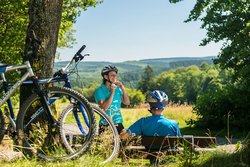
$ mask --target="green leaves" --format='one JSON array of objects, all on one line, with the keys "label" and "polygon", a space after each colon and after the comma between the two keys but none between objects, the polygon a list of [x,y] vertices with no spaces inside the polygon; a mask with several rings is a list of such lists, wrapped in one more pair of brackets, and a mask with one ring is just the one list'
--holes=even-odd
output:
[{"label": "green leaves", "polygon": [[186,22],[201,20],[202,24],[201,28],[206,29],[207,31],[206,37],[202,40],[201,45],[206,45],[213,41],[214,42],[224,41],[221,53],[218,53],[218,60],[215,62],[218,63],[224,68],[230,68],[235,69],[236,78],[246,77],[242,72],[241,68],[250,68],[247,64],[242,62],[247,61],[249,65],[250,49],[250,30],[249,26],[250,22],[250,5],[249,1],[245,0],[238,0],[234,1],[230,0],[217,1],[203,0],[197,0],[197,1],[194,7],[190,12],[189,16]]},{"label": "green leaves", "polygon": [[82,0],[84,1],[78,0],[64,0],[63,5],[62,19],[60,28],[59,33],[59,38],[58,47],[62,48],[65,47],[72,47],[75,43],[75,39],[73,35],[73,33],[76,31],[73,29],[73,25],[77,20],[77,19],[81,14],[83,11],[87,10],[88,7],[94,7],[98,4],[102,2],[103,1],[95,0]]},{"label": "green leaves", "polygon": [[154,75],[154,72],[152,68],[151,68],[148,64],[144,70],[144,74],[143,72],[142,79],[139,81],[138,86],[139,84],[139,89],[144,93],[148,93],[149,90],[150,92],[150,87],[151,87]]},{"label": "green leaves", "polygon": [[[28,16],[29,0],[0,0],[0,25],[1,23],[0,30],[0,58],[1,62],[5,63],[14,64],[18,64],[22,62],[22,55],[24,50],[25,44],[26,33],[28,26],[29,21]],[[82,11],[87,10],[88,6],[89,7],[95,6],[103,1],[95,0],[82,0],[84,1],[76,0],[64,0],[63,7],[62,18],[58,37],[59,39],[58,43],[58,47],[72,47],[73,44],[75,44],[75,39],[73,35],[74,32],[73,25],[76,21],[77,17],[79,17]]]},{"label": "green leaves", "polygon": [[23,48],[24,50],[25,38],[25,34],[27,27],[28,22],[27,17],[28,13],[26,12],[28,11],[27,6],[27,2],[19,0],[15,1],[6,0],[2,0],[0,3],[0,25],[1,23],[0,30],[0,58],[1,62],[6,63],[17,64],[21,62],[21,55]]}]

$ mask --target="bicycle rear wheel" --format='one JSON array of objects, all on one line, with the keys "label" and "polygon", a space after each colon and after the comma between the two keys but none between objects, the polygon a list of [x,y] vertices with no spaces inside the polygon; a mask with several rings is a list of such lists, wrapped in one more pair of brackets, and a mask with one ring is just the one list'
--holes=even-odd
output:
[{"label": "bicycle rear wheel", "polygon": [[[24,154],[30,156],[36,156],[44,159],[50,161],[66,160],[76,158],[76,153],[78,152],[82,154],[88,149],[94,138],[96,129],[96,123],[94,114],[88,101],[79,93],[71,89],[62,87],[50,87],[52,88],[47,88],[44,92],[47,98],[47,102],[52,110],[52,114],[55,120],[56,120],[56,124],[52,124],[49,118],[47,113],[41,104],[40,97],[36,94],[31,95],[23,104],[19,113],[17,117],[17,128],[19,143]],[[81,132],[84,136],[81,140],[82,146],[77,148],[77,152],[73,153],[67,151],[61,141],[60,136],[59,123],[57,122],[60,114],[69,105],[76,108],[81,106],[81,115],[84,115],[84,128]]]},{"label": "bicycle rear wheel", "polygon": [[[101,117],[106,121],[106,124],[104,128],[103,128],[101,132],[100,129],[96,131],[97,134],[94,139],[93,143],[90,147],[89,151],[90,155],[94,156],[95,161],[101,162],[101,164],[103,164],[109,162],[114,159],[118,155],[120,147],[120,142],[118,133],[116,128],[113,123],[104,111],[99,108],[95,106],[92,106],[92,108],[95,113],[96,118]],[[69,105],[61,114],[59,119],[61,135],[62,142],[64,143],[67,150],[71,153],[76,153],[78,149],[76,148],[81,147],[82,143],[80,142],[82,137],[83,139],[84,137],[80,132],[79,128],[78,128],[81,123],[82,119],[76,120],[74,117],[75,107],[74,109],[72,105]],[[82,153],[78,153],[79,157]],[[76,112],[79,113],[81,112]]]}]

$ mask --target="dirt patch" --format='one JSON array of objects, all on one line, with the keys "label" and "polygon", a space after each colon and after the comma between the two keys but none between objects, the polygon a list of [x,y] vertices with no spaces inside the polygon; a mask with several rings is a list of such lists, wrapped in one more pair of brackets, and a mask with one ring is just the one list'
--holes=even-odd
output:
[{"label": "dirt patch", "polygon": [[0,161],[13,161],[22,157],[22,153],[20,152],[14,151],[13,148],[13,143],[12,139],[11,139],[7,136],[6,135],[0,145]]},{"label": "dirt patch", "polygon": [[11,139],[7,136],[5,136],[2,141],[0,145],[0,152],[8,150],[13,150],[13,143],[12,139]]}]

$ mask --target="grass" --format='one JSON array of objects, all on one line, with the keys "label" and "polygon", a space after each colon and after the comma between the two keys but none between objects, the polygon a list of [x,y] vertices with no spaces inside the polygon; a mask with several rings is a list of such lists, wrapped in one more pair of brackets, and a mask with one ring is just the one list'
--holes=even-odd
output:
[{"label": "grass", "polygon": [[[249,162],[248,157],[250,157],[249,144],[244,146],[244,148],[237,152],[232,154],[227,153],[223,152],[219,152],[207,153],[196,156],[187,164],[186,163],[189,157],[185,157],[186,152],[184,155],[178,155],[175,158],[179,160],[174,163],[163,164],[165,166],[169,166],[173,167],[180,166],[197,166],[201,167],[210,166],[245,166],[249,166]],[[166,108],[163,113],[165,117],[176,120],[179,124],[179,126],[183,135],[185,134],[202,135],[204,136],[208,134],[214,135],[225,136],[227,130],[217,131],[210,131],[206,129],[198,129],[187,126],[186,121],[191,118],[195,119],[196,116],[192,113],[192,107],[184,105],[180,106],[175,106],[173,105]],[[65,162],[47,162],[41,161],[34,159],[27,159],[23,158],[12,162],[0,161],[0,166],[9,167],[28,167],[32,166],[41,167],[57,167],[61,166],[65,167],[80,166],[87,166],[96,167],[101,166],[94,156],[85,155],[78,159]],[[124,126],[128,127],[141,117],[150,116],[150,112],[145,108],[136,108],[130,109],[126,108],[122,109],[122,112],[124,120]],[[118,167],[149,166],[149,161],[144,159],[130,160],[130,164],[123,164],[120,159],[116,159],[116,160],[105,165],[105,166],[109,167],[118,166]],[[235,133],[240,136],[241,133]],[[233,130],[230,134],[234,134]]]},{"label": "grass", "polygon": [[244,145],[240,145],[242,146],[238,148],[238,151],[234,151],[233,153],[229,153],[221,151],[214,152],[210,152],[203,154],[202,154],[193,162],[192,166],[199,167],[205,167],[209,166],[218,167],[224,166],[222,167],[249,167],[250,163],[250,137],[249,135],[242,141]]},{"label": "grass", "polygon": [[90,166],[93,167],[99,167],[103,166],[108,167],[115,167],[113,166],[120,167],[135,167],[144,166],[149,164],[150,163],[144,160],[139,160],[131,161],[131,163],[129,164],[124,164],[120,162],[122,161],[118,159],[113,162],[108,163],[104,165],[100,165],[98,161],[95,158],[95,157],[84,156],[80,158],[81,159],[67,161],[65,162],[47,162],[41,161],[34,159],[19,159],[13,162],[4,161],[0,161],[0,166],[3,167],[33,167],[31,166],[40,167],[79,167],[77,166],[86,167]]}]

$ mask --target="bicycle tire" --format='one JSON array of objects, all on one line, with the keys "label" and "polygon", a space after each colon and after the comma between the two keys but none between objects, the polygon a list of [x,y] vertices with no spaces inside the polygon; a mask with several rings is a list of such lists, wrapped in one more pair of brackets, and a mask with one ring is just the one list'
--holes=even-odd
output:
[{"label": "bicycle tire", "polygon": [[[89,153],[95,157],[96,161],[99,157],[99,161],[103,164],[104,164],[111,161],[116,158],[119,152],[120,148],[120,141],[118,133],[116,128],[112,121],[104,111],[98,107],[92,105],[92,109],[95,113],[97,115],[101,116],[107,123],[107,127],[105,128],[106,132],[102,132],[102,134],[98,133],[99,131],[98,129],[96,133],[99,135],[96,135],[92,145],[91,146],[89,150]],[[67,127],[70,125],[73,126],[72,118],[72,113],[73,109],[72,105],[71,105],[61,113],[60,118],[59,116],[60,132],[62,141],[65,145],[66,149],[70,152],[74,154],[76,145],[77,145],[81,144],[71,140],[77,137],[79,138],[78,134],[75,134],[75,130],[71,132],[69,130]],[[75,126],[73,127],[77,127],[77,122],[74,122]],[[81,153],[78,153],[78,156],[81,156]],[[105,150],[105,153],[101,152]]]},{"label": "bicycle tire", "polygon": [[5,133],[5,122],[3,114],[1,108],[0,110],[0,143],[1,143],[4,137]]},{"label": "bicycle tire", "polygon": [[21,148],[23,153],[28,156],[41,158],[48,161],[64,161],[76,158],[76,153],[70,153],[66,150],[64,146],[60,141],[60,133],[57,114],[60,114],[60,111],[63,111],[65,106],[67,107],[70,104],[78,106],[80,103],[83,108],[87,119],[86,123],[88,128],[81,148],[77,151],[83,154],[89,148],[94,138],[96,129],[96,122],[95,117],[90,104],[84,96],[74,90],[68,88],[62,87],[51,87],[47,88],[43,91],[47,97],[48,103],[51,107],[54,118],[58,123],[55,125],[51,125],[48,120],[48,115],[44,111],[37,94],[32,94],[23,104],[17,117],[17,130],[19,145]]}]

